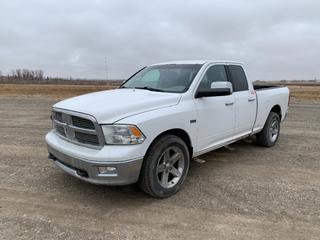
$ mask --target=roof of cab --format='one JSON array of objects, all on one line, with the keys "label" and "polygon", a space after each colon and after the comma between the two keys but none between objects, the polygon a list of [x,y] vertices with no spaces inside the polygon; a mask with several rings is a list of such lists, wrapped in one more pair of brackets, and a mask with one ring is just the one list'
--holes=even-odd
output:
[{"label": "roof of cab", "polygon": [[217,63],[232,64],[243,65],[243,63],[234,61],[222,60],[181,60],[177,61],[171,61],[159,63],[149,65],[152,66],[158,65],[175,64],[200,64],[202,65],[208,63]]}]

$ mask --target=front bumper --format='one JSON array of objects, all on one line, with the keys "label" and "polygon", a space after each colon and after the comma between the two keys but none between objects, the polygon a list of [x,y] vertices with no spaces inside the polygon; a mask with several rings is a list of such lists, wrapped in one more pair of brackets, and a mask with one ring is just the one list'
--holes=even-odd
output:
[{"label": "front bumper", "polygon": [[[53,136],[51,131],[46,137],[47,146],[49,154],[49,158],[55,163],[55,165],[67,173],[77,178],[87,182],[95,184],[110,185],[125,185],[134,183],[138,181],[139,175],[143,160],[143,157],[130,159],[129,160],[113,161],[108,160],[104,161],[98,160],[92,160],[96,154],[92,154],[92,158],[89,158],[87,153],[86,158],[78,156],[69,152],[64,151],[65,145],[72,144],[67,142],[60,147],[55,141],[57,136]],[[116,169],[116,171],[111,173],[100,173],[99,167],[112,167]],[[58,139],[59,143],[61,144],[63,140]]]}]

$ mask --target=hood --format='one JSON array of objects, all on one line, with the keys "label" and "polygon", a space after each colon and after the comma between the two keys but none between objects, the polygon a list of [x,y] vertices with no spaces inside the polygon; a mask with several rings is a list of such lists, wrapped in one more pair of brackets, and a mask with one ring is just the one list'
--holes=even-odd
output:
[{"label": "hood", "polygon": [[152,110],[171,106],[175,105],[179,102],[181,95],[176,93],[157,92],[139,89],[117,89],[113,90],[109,90],[87,94],[67,99],[57,103],[52,107],[84,113],[94,116],[100,124],[108,124],[113,123],[123,118]]}]

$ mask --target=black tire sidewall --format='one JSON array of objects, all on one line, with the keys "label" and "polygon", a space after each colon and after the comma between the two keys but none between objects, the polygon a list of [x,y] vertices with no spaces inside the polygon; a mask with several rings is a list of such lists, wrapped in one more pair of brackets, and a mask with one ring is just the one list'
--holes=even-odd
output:
[{"label": "black tire sidewall", "polygon": [[[180,190],[184,182],[188,172],[190,163],[190,158],[187,146],[181,139],[175,136],[171,136],[169,135],[159,141],[160,144],[155,144],[152,148],[149,155],[145,161],[149,161],[149,169],[145,169],[150,172],[148,174],[150,177],[150,186],[154,194],[161,198],[170,196],[174,194]],[[156,173],[157,167],[158,162],[161,155],[167,148],[174,146],[178,147],[182,152],[184,156],[185,162],[185,166],[183,171],[182,176],[179,181],[174,187],[168,188],[163,188],[158,181],[158,178]]]},{"label": "black tire sidewall", "polygon": [[[268,119],[268,122],[266,126],[265,132],[267,140],[269,146],[274,146],[277,141],[279,137],[280,133],[280,119],[279,115],[273,112],[271,112]],[[270,134],[269,130],[270,132],[271,123],[272,123],[274,119],[276,119],[278,123],[278,133],[276,138],[273,142],[270,138]]]}]

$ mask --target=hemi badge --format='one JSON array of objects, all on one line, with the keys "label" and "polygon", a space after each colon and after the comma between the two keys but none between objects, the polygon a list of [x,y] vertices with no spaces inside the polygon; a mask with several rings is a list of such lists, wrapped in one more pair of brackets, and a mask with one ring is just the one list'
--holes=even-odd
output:
[{"label": "hemi badge", "polygon": [[196,119],[192,119],[194,120],[190,120],[190,123],[196,123]]}]

